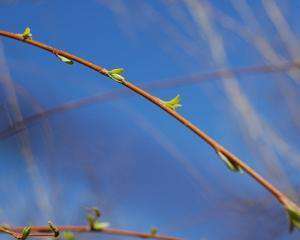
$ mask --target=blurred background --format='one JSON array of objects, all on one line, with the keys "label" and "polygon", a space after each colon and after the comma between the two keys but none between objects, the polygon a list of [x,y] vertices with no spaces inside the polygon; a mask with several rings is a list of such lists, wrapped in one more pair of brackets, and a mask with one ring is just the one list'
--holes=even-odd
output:
[{"label": "blurred background", "polygon": [[[53,55],[13,40],[0,37],[0,222],[15,225],[45,225],[50,218],[56,225],[71,224],[85,224],[85,207],[97,206],[103,211],[103,221],[111,222],[111,227],[148,232],[151,227],[158,227],[159,232],[189,239],[299,239],[299,231],[289,235],[287,217],[282,208],[271,195],[247,176],[231,173],[206,144],[161,110],[123,88],[118,84],[75,63],[71,66],[61,62]],[[247,0],[209,1],[187,0],[183,1],[95,0],[86,1],[0,0],[0,29],[18,33],[30,26],[34,39],[70,52],[109,69],[123,67],[128,80],[147,89],[161,99],[168,100],[180,93],[183,106],[179,112],[246,162],[293,199],[299,202],[300,133],[300,70],[299,17],[300,1]],[[78,239],[126,239],[121,237],[98,235],[81,235]],[[2,234],[1,239],[10,238]]]}]

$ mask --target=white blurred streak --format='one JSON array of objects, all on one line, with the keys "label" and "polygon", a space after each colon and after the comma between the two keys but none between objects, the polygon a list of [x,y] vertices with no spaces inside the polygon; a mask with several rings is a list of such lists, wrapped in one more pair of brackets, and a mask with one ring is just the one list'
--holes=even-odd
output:
[{"label": "white blurred streak", "polygon": [[[232,74],[232,79],[223,80],[223,84],[227,94],[230,99],[243,118],[248,134],[252,140],[252,147],[259,140],[263,142],[259,147],[259,151],[264,159],[274,159],[265,163],[273,176],[278,182],[278,178],[284,179],[285,174],[280,166],[274,149],[285,157],[290,158],[295,164],[299,163],[299,153],[296,151],[286,142],[269,126],[259,117],[241,90],[237,81]],[[196,19],[196,22],[201,22],[204,32],[195,30],[192,34],[187,27],[183,32],[175,27],[167,20],[165,16],[155,10],[149,3],[140,1],[135,6],[140,6],[137,11],[143,14],[139,23],[150,21],[164,29],[167,38],[175,42],[189,55],[195,58],[201,62],[203,58],[199,59],[199,50],[200,46],[195,45],[189,36],[195,36],[195,32],[201,37],[205,34],[209,40],[210,47],[213,58],[218,67],[227,68],[227,59],[226,52],[223,45],[223,40],[221,36],[216,33],[210,24],[211,20],[206,15],[198,16],[199,12],[196,13],[197,3],[192,1],[187,1],[190,6],[188,9],[192,14],[192,19]],[[285,61],[284,58],[279,57],[265,38],[258,35],[254,34],[248,29],[238,25],[229,17],[227,18],[222,16],[222,24],[226,24],[230,26],[234,25],[234,28],[239,27],[239,33],[242,33],[247,40],[251,39],[250,42],[255,38],[255,43],[259,50],[263,51],[265,56],[270,63],[272,59],[277,59],[276,64],[281,64]],[[172,1],[164,2],[175,21],[184,18],[184,24],[188,24],[189,17],[185,19],[182,14],[178,16],[179,9],[173,11],[167,6],[179,4],[183,2]],[[201,1],[202,6],[207,11],[209,10],[208,5],[205,1]],[[255,18],[250,12],[245,14],[247,18]],[[244,12],[248,10],[244,0]],[[259,29],[259,24],[256,22],[256,28]],[[183,34],[184,31],[189,37],[189,38]],[[289,185],[287,180],[284,185]],[[288,191],[292,192],[291,186]],[[110,5],[113,3],[109,2],[106,4]],[[137,9],[129,9],[133,11]],[[191,21],[190,27],[193,22]]]},{"label": "white blurred streak", "polygon": [[272,22],[277,30],[277,31],[285,45],[286,46],[289,53],[294,59],[296,59],[300,57],[300,48],[299,39],[296,38],[284,16],[277,5],[275,0],[263,0],[262,2],[264,6],[266,12]]},{"label": "white blurred streak", "polygon": [[[19,84],[14,84],[15,89],[18,95],[22,96],[30,105],[35,112],[35,114],[39,114],[45,112],[45,110],[38,102],[24,87]],[[43,130],[45,137],[45,144],[46,148],[49,148],[53,146],[53,140],[54,142],[52,130],[48,119],[46,118],[47,119],[43,119],[42,124]]]},{"label": "white blurred streak", "polygon": [[[283,170],[274,150],[273,147],[277,148],[277,145],[270,143],[270,131],[273,135],[278,136],[268,126],[268,134],[265,134],[267,125],[259,116],[241,89],[238,82],[232,74],[232,78],[228,79],[223,79],[222,84],[227,95],[231,102],[238,111],[243,120],[246,129],[253,142],[260,142],[264,147],[260,148],[259,151],[264,157],[264,162],[269,170],[269,174],[276,180],[280,179],[279,184],[284,184],[288,192],[294,195],[294,191],[289,182],[288,178]],[[203,1],[199,2],[191,0],[186,0],[187,6],[195,20],[195,22],[199,24],[205,35],[211,51],[212,58],[215,62],[217,67],[224,68],[228,68],[227,56],[221,35],[216,31],[210,18],[210,14],[207,7],[206,9],[202,3]]]},{"label": "white blurred streak", "polygon": [[132,40],[135,39],[136,35],[136,31],[134,27],[134,23],[131,18],[130,15],[130,11],[127,6],[127,5],[124,1],[120,0],[108,1],[110,0],[97,0],[98,3],[104,5],[113,12],[116,17],[118,21],[117,22],[122,32],[126,35]]},{"label": "white blurred streak", "polygon": [[[26,129],[19,133],[18,137],[20,145],[20,149],[26,163],[27,169],[33,188],[37,205],[41,211],[44,215],[45,220],[49,219],[52,210],[46,189],[42,186],[42,179],[39,173],[39,170],[32,152],[31,148],[31,144],[29,138],[29,134],[27,130],[25,125],[19,127]],[[5,97],[7,108],[10,112],[10,123],[15,122],[19,122],[23,120],[22,114],[19,106],[15,88],[11,79],[9,69],[6,63],[3,44],[0,40],[0,84],[2,85]]]},{"label": "white blurred streak", "polygon": [[[231,0],[231,3],[237,11],[245,23],[250,26],[251,31],[249,31],[249,34],[245,34],[245,36],[250,35],[249,38],[253,38],[254,45],[258,50],[263,57],[271,64],[276,64],[286,60],[283,57],[279,55],[269,42],[267,36],[264,32],[262,28],[256,19],[251,8],[248,4],[246,0],[237,1]],[[279,87],[279,91],[281,91],[290,113],[292,119],[294,123],[297,127],[300,127],[300,112],[298,109],[297,98],[297,94],[293,86],[287,81],[283,82],[278,80]],[[290,69],[287,73],[288,76],[297,83],[299,83],[299,69]],[[238,23],[233,24],[240,29],[238,32],[243,33],[242,27],[238,26]],[[263,41],[263,45],[259,44]],[[291,32],[292,37],[293,39],[293,35]],[[287,26],[289,24],[286,22]],[[293,54],[291,57],[293,58]],[[290,49],[290,47],[287,48]]]},{"label": "white blurred streak", "polygon": [[[197,191],[201,196],[204,199],[208,201],[212,196],[216,198],[216,192],[210,187],[211,185],[195,168],[181,152],[172,142],[168,137],[163,134],[162,130],[158,129],[148,120],[143,115],[136,111],[128,105],[121,104],[120,110],[126,112],[132,119],[132,121],[142,129],[150,136],[154,139],[156,143],[162,147],[172,158],[171,160],[177,162],[186,172],[192,181],[197,190],[199,189],[201,191]],[[227,191],[230,191],[229,187]]]},{"label": "white blurred streak", "polygon": [[[272,47],[266,39],[260,35],[254,33],[249,29],[243,26],[236,21],[236,20],[229,16],[224,14],[219,10],[215,8],[214,8],[210,5],[206,4],[205,7],[211,12],[214,17],[215,20],[218,19],[220,24],[225,28],[230,30],[236,33],[243,38],[256,46],[256,47],[263,55],[269,62],[276,60],[276,63],[280,64],[281,63],[285,60],[277,55],[273,48]],[[240,15],[244,18],[246,16]],[[257,24],[254,25],[258,26]]]},{"label": "white blurred streak", "polygon": [[[201,61],[199,54],[202,50],[197,45],[193,43],[189,37],[185,35],[165,18],[165,16],[158,11],[153,8],[149,2],[143,1],[136,1],[133,7],[130,8],[126,5],[126,13],[120,14],[120,10],[118,10],[119,1],[115,2],[115,1],[98,0],[98,2],[107,6],[115,15],[118,20],[120,26],[123,25],[122,28],[128,29],[133,29],[132,25],[136,26],[135,27],[136,35],[138,35],[140,30],[143,32],[148,29],[150,24],[154,25],[156,33],[161,37],[157,42],[167,53],[173,56],[175,55],[175,61],[177,62],[179,58],[174,52],[174,47],[171,45],[175,44],[185,52],[189,56],[197,60],[197,61]],[[182,61],[181,64],[185,64],[188,66],[185,61]],[[136,21],[137,18],[140,21]],[[128,25],[130,21],[131,25]],[[155,26],[160,26],[159,28]]]},{"label": "white blurred streak", "polygon": [[[225,28],[230,30],[236,33],[255,46],[261,54],[269,63],[274,64],[280,64],[286,60],[285,58],[279,55],[271,45],[267,39],[258,23],[255,18],[251,17],[252,13],[245,14],[243,9],[241,11],[241,4],[247,4],[247,2],[243,1],[238,4],[234,1],[234,6],[237,10],[240,15],[246,23],[253,25],[259,34],[256,34],[256,31],[253,32],[252,30],[243,26],[231,17],[222,13],[221,11],[206,4],[206,6],[209,10],[213,12],[215,19],[218,19],[220,24]],[[288,71],[288,75],[298,84],[300,84],[299,74],[299,70],[296,68]],[[247,7],[249,11],[252,11],[251,8]]]},{"label": "white blurred streak", "polygon": [[193,24],[192,19],[189,14],[184,12],[184,9],[180,3],[181,2],[175,1],[162,1],[162,4],[164,4],[165,8],[170,14],[170,15],[174,20],[174,21],[179,23],[184,27],[180,27],[180,30],[191,38],[197,40],[198,37],[196,32],[195,32]]},{"label": "white blurred streak", "polygon": [[250,7],[247,3],[247,0],[241,0],[237,1],[233,0],[230,0],[230,1],[232,5],[237,11],[240,15],[244,21],[248,23],[254,31],[257,36],[261,35],[263,33],[261,33],[259,24],[256,19]]},{"label": "white blurred streak", "polygon": [[[232,31],[237,33],[255,46],[263,57],[271,64],[277,64],[281,63],[286,60],[276,53],[274,49],[264,37],[257,35],[253,34],[251,30],[246,28],[242,26],[232,18],[222,13],[216,9],[213,9],[207,5],[210,11],[214,11],[216,19],[218,19],[220,24],[224,27]],[[288,160],[290,160],[290,163],[295,167],[299,168],[300,164],[299,159],[300,159],[300,155],[298,151],[294,149],[280,136],[270,127],[264,123],[263,128],[267,137],[271,144],[273,144],[278,152]],[[300,119],[298,110],[296,102],[295,91],[292,86],[290,86],[287,81],[283,86],[281,86],[280,90],[285,91],[283,95],[286,99],[287,105],[295,121]],[[299,82],[299,76],[294,75],[295,71],[291,70],[287,72],[290,77]],[[291,101],[291,97],[293,100]]]}]

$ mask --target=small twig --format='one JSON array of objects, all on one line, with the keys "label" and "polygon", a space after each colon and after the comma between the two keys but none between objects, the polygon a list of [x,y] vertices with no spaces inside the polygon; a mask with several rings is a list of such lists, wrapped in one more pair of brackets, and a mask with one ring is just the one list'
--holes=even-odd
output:
[{"label": "small twig", "polygon": [[[181,240],[181,238],[163,235],[157,235],[159,234],[154,235],[150,233],[143,233],[134,231],[117,229],[113,228],[105,228],[101,230],[93,230],[88,226],[57,226],[57,228],[60,232],[67,231],[82,233],[95,232],[100,232],[104,234],[135,237],[138,238],[152,239],[161,240]],[[47,235],[44,234],[47,233],[51,233],[52,230],[47,226],[31,226],[31,233],[28,237],[53,237],[53,234]],[[4,227],[4,231],[1,226],[0,228],[0,232],[8,233],[14,237],[18,236],[20,231],[25,227],[5,228]]]},{"label": "small twig", "polygon": [[34,233],[30,233],[28,237],[43,238],[54,238],[55,237],[54,234],[48,234]]},{"label": "small twig", "polygon": [[5,227],[1,226],[0,227],[0,232],[9,234],[10,235],[14,237],[14,238],[18,238],[22,235],[20,233],[13,231]]},{"label": "small twig", "polygon": [[[22,239],[23,236],[21,232],[24,228],[24,227],[16,229],[7,228],[7,227],[0,226],[0,233],[6,233],[17,239]],[[41,234],[43,233],[31,233],[27,236],[29,237],[46,238],[56,237],[52,234],[48,233]]]}]

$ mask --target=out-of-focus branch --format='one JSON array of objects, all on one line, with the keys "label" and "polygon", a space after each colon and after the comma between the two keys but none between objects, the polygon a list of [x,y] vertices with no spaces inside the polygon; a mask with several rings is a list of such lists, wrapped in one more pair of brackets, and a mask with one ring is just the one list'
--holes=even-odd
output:
[{"label": "out-of-focus branch", "polygon": [[[28,132],[24,124],[22,127],[24,131],[20,134],[17,137],[20,144],[20,151],[26,165],[26,169],[30,178],[31,182],[33,188],[37,206],[42,214],[47,215],[51,214],[51,210],[52,208],[50,203],[48,194],[44,186],[39,172],[39,168],[36,162],[36,158],[32,150],[31,143]],[[8,65],[7,65],[4,51],[4,47],[1,40],[0,45],[0,70],[1,74],[0,79],[0,86],[3,87],[5,99],[6,99],[7,115],[10,126],[12,126],[14,122],[22,122],[24,119],[19,105],[19,101],[16,93],[16,89],[11,76]]]},{"label": "out-of-focus branch", "polygon": [[[206,6],[211,13],[214,17],[214,20],[218,21],[224,28],[236,33],[247,41],[251,42],[262,56],[269,64],[276,65],[281,63],[286,60],[272,47],[267,38],[263,37],[263,30],[260,28],[258,22],[255,27],[259,27],[258,31],[262,33],[259,35],[254,34],[254,31],[245,27],[233,18],[214,7],[210,5],[206,4]],[[299,167],[298,160],[300,155],[294,151],[286,141],[282,138],[272,129],[265,123],[264,130],[268,140],[274,145],[283,156],[289,156],[292,161],[292,165]],[[289,99],[295,94],[293,94],[294,90],[293,87],[288,85],[286,81],[279,87],[280,91],[284,91],[288,90],[288,92],[282,94],[286,97],[288,107],[297,126],[299,122],[298,119],[299,119],[298,108],[296,107],[296,103],[292,103]],[[296,73],[295,68],[287,70],[287,75],[292,79],[293,79],[295,83],[299,84],[299,77]],[[251,22],[253,25],[253,19],[245,19],[246,22]],[[242,19],[246,16],[241,15]],[[243,1],[239,1],[240,5]],[[294,102],[297,100],[295,96]]]},{"label": "out-of-focus branch", "polygon": [[[261,74],[274,73],[285,72],[292,69],[300,68],[300,61],[286,61],[288,62],[278,65],[260,65],[256,66],[244,67],[233,69],[229,69],[214,71],[209,73],[199,74],[195,74],[185,77],[178,78],[172,79],[165,81],[156,81],[151,83],[140,85],[144,88],[149,90],[162,89],[166,89],[174,87],[192,85],[204,81],[222,78],[230,78],[232,74],[241,76],[244,75]],[[22,121],[13,123],[13,125],[4,130],[0,131],[0,139],[4,139],[24,130],[24,126],[28,127],[28,125],[43,119],[45,119],[55,114],[64,112],[82,107],[87,105],[109,101],[132,95],[133,94],[126,89],[122,89],[110,92],[88,97],[77,100],[71,101],[50,109],[36,113],[23,119]]]}]

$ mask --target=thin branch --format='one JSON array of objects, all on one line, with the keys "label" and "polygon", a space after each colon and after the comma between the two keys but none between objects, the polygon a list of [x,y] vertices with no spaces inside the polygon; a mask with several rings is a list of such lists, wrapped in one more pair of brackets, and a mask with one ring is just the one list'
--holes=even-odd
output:
[{"label": "thin branch", "polygon": [[[201,130],[178,113],[164,105],[161,100],[156,97],[145,91],[139,87],[125,80],[122,80],[121,84],[159,107],[178,121],[180,122],[197,135],[202,139],[216,151],[224,155],[231,161],[242,169],[268,191],[286,208],[290,204],[299,207],[283,193],[264,178],[240,159],[209,136]],[[86,60],[76,56],[64,51],[60,50],[31,39],[24,39],[22,35],[0,30],[0,35],[20,41],[37,47],[45,50],[53,54],[58,54],[81,64],[100,73],[105,76],[109,77],[108,71],[104,68]]]},{"label": "thin branch", "polygon": [[[12,229],[1,226],[0,227],[0,233],[4,233],[8,234],[17,239],[22,239],[23,235],[21,233],[24,227],[20,229],[16,230],[17,229]],[[27,236],[33,237],[42,238],[49,238],[54,237],[50,230],[49,233],[31,233]]]},{"label": "thin branch", "polygon": [[[151,239],[162,240],[181,240],[181,238],[174,237],[170,236],[155,234],[147,233],[143,233],[134,231],[117,229],[113,228],[104,228],[101,230],[91,230],[90,226],[56,226],[57,228],[60,232],[67,231],[82,233],[97,232],[110,235],[127,236],[139,238]],[[41,237],[45,236],[49,237],[49,234],[48,235],[44,235],[45,233],[50,233],[53,231],[48,227],[50,226],[31,226],[31,232],[29,236],[30,237]],[[19,235],[19,231],[20,233],[24,227],[6,228],[0,227],[0,232],[8,233],[9,234],[15,237]],[[53,234],[50,235],[53,237]]]},{"label": "thin branch", "polygon": [[[18,140],[20,144],[20,152],[26,165],[26,169],[30,178],[30,182],[33,188],[35,200],[38,207],[42,214],[49,217],[49,215],[52,211],[52,209],[47,192],[42,181],[39,168],[35,161],[37,160],[32,150],[32,144],[29,136],[28,131],[24,131],[17,136]],[[0,79],[0,85],[3,86],[5,95],[5,101],[7,102],[11,115],[8,113],[9,120],[11,125],[16,121],[21,122],[24,120],[23,116],[17,96],[15,87],[7,64],[3,45],[0,41],[0,70],[1,74]]]},{"label": "thin branch", "polygon": [[15,238],[19,238],[20,234],[20,233],[13,231],[5,227],[1,226],[0,227],[0,231],[1,233],[5,233],[10,235]]}]

